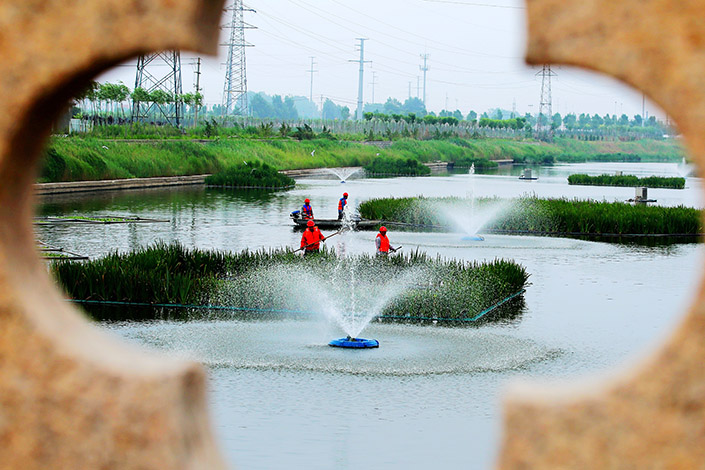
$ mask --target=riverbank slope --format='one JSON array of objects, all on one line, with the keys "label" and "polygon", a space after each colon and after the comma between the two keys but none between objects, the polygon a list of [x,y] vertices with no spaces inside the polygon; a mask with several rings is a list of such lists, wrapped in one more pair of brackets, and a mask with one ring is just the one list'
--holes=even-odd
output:
[{"label": "riverbank slope", "polygon": [[580,141],[568,139],[556,139],[554,143],[492,139],[399,140],[384,148],[358,143],[324,139],[300,141],[288,139],[255,140],[249,139],[232,139],[188,141],[183,140],[140,142],[70,137],[54,137],[48,144],[45,160],[38,179],[40,183],[55,182],[109,180],[114,179],[196,175],[214,173],[244,161],[260,161],[282,170],[353,166],[365,166],[377,158],[412,159],[422,163],[437,161],[452,162],[457,166],[468,165],[478,159],[493,161],[511,159],[522,164],[548,164],[558,161],[574,162],[591,161],[680,161],[684,154],[679,142],[672,140],[650,140],[626,142],[600,141]]}]

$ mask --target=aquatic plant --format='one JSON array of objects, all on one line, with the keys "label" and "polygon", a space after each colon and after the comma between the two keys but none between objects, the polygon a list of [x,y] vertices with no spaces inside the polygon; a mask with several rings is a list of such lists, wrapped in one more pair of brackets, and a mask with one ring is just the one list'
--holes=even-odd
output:
[{"label": "aquatic plant", "polygon": [[[703,233],[701,210],[682,206],[674,207],[635,205],[618,202],[600,202],[587,200],[545,199],[528,197],[510,201],[507,210],[485,227],[485,231],[504,231],[516,233],[528,232],[536,234],[575,235],[696,235]],[[439,213],[433,209],[435,204],[454,204],[458,210],[470,210],[470,200],[460,200],[456,198],[392,198],[374,199],[363,202],[358,209],[361,216],[365,218],[423,226],[442,226],[444,222]],[[475,202],[481,205],[497,199],[479,199]]]},{"label": "aquatic plant", "polygon": [[[497,260],[482,263],[432,258],[418,251],[384,258],[367,255],[342,257],[329,250],[303,258],[289,250],[249,251],[234,253],[188,249],[181,245],[160,243],[125,254],[113,253],[103,258],[83,263],[54,262],[50,269],[60,285],[71,299],[136,303],[228,306],[234,308],[288,311],[292,310],[323,311],[332,306],[321,296],[316,302],[311,292],[321,292],[331,298],[350,298],[344,303],[345,308],[363,310],[377,309],[382,316],[465,319],[524,289],[528,279],[525,269],[513,261]],[[125,310],[125,319],[129,318],[130,310]]]},{"label": "aquatic plant", "polygon": [[405,159],[386,157],[377,157],[368,164],[364,166],[367,175],[372,177],[405,176],[422,176],[431,174],[430,169],[415,159],[409,158]]},{"label": "aquatic plant", "polygon": [[294,179],[284,174],[280,173],[274,168],[257,160],[237,164],[223,169],[207,177],[205,181],[207,185],[224,187],[245,188],[256,188],[279,189],[290,188],[295,185]]},{"label": "aquatic plant", "polygon": [[665,177],[653,176],[641,178],[633,175],[611,175],[605,174],[597,176],[590,176],[586,174],[573,174],[568,177],[568,181],[570,185],[585,185],[608,186],[614,186],[633,187],[640,186],[654,188],[684,189],[685,185],[685,178],[679,177]]}]

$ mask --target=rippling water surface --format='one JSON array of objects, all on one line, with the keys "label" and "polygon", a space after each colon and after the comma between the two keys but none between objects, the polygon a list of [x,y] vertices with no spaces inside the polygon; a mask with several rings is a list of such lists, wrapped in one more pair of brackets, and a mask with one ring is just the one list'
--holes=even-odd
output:
[{"label": "rippling water surface", "polygon": [[[211,410],[223,452],[236,467],[244,470],[281,468],[340,469],[489,468],[493,463],[500,432],[500,402],[504,386],[517,378],[573,380],[622,367],[666,338],[688,305],[703,261],[703,245],[689,244],[654,247],[622,245],[568,239],[487,235],[484,242],[464,241],[460,233],[389,232],[393,245],[466,260],[514,259],[524,265],[531,274],[524,313],[513,323],[475,328],[455,328],[371,323],[361,336],[379,339],[380,349],[357,351],[333,349],[326,343],[342,333],[325,315],[256,319],[221,312],[215,320],[186,322],[104,323],[104,328],[130,341],[177,356],[199,361],[209,369]],[[64,225],[36,227],[41,241],[94,257],[116,250],[125,251],[158,241],[179,241],[187,246],[233,250],[299,245],[300,234],[291,230],[287,214],[300,206],[304,197],[310,197],[317,217],[335,217],[337,200],[345,189],[353,205],[367,198],[385,196],[467,196],[469,175],[455,175],[384,180],[352,179],[345,184],[323,179],[301,180],[295,190],[273,194],[191,189],[103,194],[47,199],[39,211],[47,215],[131,215],[169,219],[166,223],[131,225]],[[596,174],[621,170],[626,174],[677,176],[676,164],[586,164],[537,169],[539,181],[522,183],[512,174],[475,175],[474,196],[514,197],[526,194],[621,200],[634,196],[632,188],[568,187],[567,174],[581,172]],[[664,204],[701,207],[699,178],[688,178],[686,190],[649,190],[649,195]],[[328,243],[344,254],[374,251],[374,232],[353,232],[333,238]]]}]

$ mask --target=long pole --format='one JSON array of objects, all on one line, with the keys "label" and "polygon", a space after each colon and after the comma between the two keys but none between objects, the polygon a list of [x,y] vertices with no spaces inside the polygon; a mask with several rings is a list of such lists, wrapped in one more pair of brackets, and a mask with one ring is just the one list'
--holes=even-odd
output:
[{"label": "long pole", "polygon": [[356,118],[361,121],[363,117],[363,94],[364,72],[364,63],[369,61],[364,61],[364,41],[368,40],[365,38],[357,38],[358,41],[360,41],[359,48],[360,52],[360,56],[359,60],[350,60],[350,62],[359,62],[359,71],[358,92],[358,96]]},{"label": "long pole", "polygon": [[315,57],[311,56],[311,67],[309,71],[307,72],[310,72],[310,100],[313,104],[313,74],[317,71],[313,69],[315,64],[314,59],[314,58]]},{"label": "long pole", "polygon": [[427,72],[429,69],[427,63],[429,56],[429,54],[422,54],[421,57],[422,58],[424,62],[423,66],[420,66],[420,70],[423,71],[423,101],[424,107],[426,104],[426,84]]},{"label": "long pole", "polygon": [[[200,91],[201,59],[199,56],[197,59],[196,83],[195,87],[197,95]],[[194,127],[198,126],[197,125],[198,117],[198,113],[200,105],[197,99],[194,103],[195,108],[194,117]]]}]

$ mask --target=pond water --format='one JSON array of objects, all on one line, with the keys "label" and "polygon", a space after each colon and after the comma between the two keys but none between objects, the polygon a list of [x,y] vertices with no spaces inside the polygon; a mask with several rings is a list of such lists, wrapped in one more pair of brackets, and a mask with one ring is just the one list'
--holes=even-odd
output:
[{"label": "pond water", "polygon": [[[258,319],[220,316],[216,321],[103,323],[104,328],[131,341],[201,362],[209,369],[211,411],[222,450],[235,467],[246,470],[279,468],[350,469],[362,466],[374,469],[445,468],[491,468],[500,434],[500,400],[506,384],[519,378],[573,380],[620,368],[663,340],[677,324],[695,288],[703,258],[703,244],[684,244],[652,247],[555,238],[486,235],[484,242],[463,241],[461,233],[389,232],[392,244],[443,256],[468,260],[515,259],[531,274],[524,313],[513,323],[472,328],[371,324],[361,336],[379,339],[380,349],[360,351],[330,349],[326,343],[342,334],[330,321],[312,316]],[[335,217],[338,197],[347,190],[352,205],[371,197],[392,196],[492,196],[507,198],[530,194],[542,197],[577,197],[611,201],[633,198],[633,188],[567,186],[566,177],[572,173],[602,174],[622,170],[624,174],[678,176],[679,168],[673,164],[565,164],[533,170],[538,181],[524,182],[503,170],[487,175],[456,174],[421,178],[353,179],[344,184],[331,179],[301,179],[295,190],[271,194],[189,188],[58,197],[44,200],[38,211],[43,215],[123,215],[168,219],[164,223],[113,225],[56,225],[35,227],[41,241],[94,258],[115,250],[126,251],[161,240],[178,241],[190,247],[236,250],[299,245],[300,233],[293,231],[287,215],[309,197],[317,217]],[[649,190],[649,196],[663,204],[702,207],[700,178],[688,178],[685,190]],[[345,254],[373,252],[375,232],[354,232],[340,235],[328,243]]]}]

